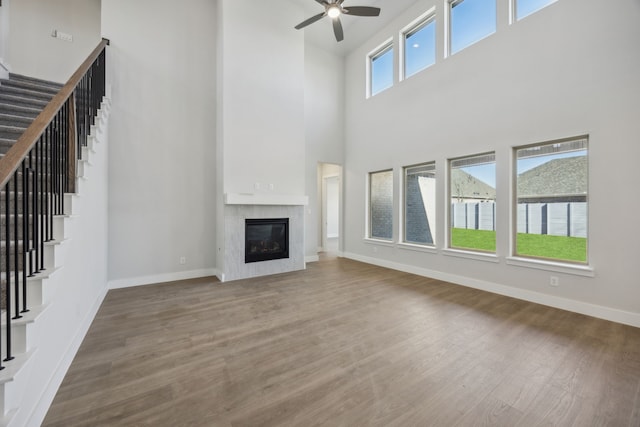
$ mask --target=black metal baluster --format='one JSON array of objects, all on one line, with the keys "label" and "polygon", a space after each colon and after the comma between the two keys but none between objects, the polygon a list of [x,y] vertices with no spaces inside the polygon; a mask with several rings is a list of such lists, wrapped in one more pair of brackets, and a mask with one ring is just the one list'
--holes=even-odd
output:
[{"label": "black metal baluster", "polygon": [[22,237],[23,242],[22,259],[22,291],[23,299],[22,297],[23,306],[21,312],[28,312],[27,301],[27,252],[29,249],[29,221],[30,219],[28,207],[28,197],[25,196],[28,188],[28,172],[26,166],[26,159],[21,162],[22,180],[22,191],[23,195],[22,200],[23,224]]},{"label": "black metal baluster", "polygon": [[4,361],[8,361],[13,359],[12,355],[11,340],[12,333],[11,332],[11,307],[10,260],[10,226],[9,222],[10,214],[10,186],[8,182],[5,186],[5,243],[6,287],[5,301],[6,313],[5,311],[6,317],[6,356]]},{"label": "black metal baluster", "polygon": [[46,208],[44,180],[43,179],[46,172],[46,167],[47,161],[46,157],[47,155],[45,147],[46,133],[45,133],[39,142],[40,146],[40,156],[42,163],[40,167],[38,195],[39,201],[39,210],[38,215],[40,224],[39,233],[39,258],[40,256],[39,265],[39,270],[41,271],[45,270],[44,263],[44,243],[46,238],[45,231],[45,212]]},{"label": "black metal baluster", "polygon": [[20,241],[18,231],[19,233],[18,190],[18,183],[19,183],[17,170],[13,175],[14,193],[13,220],[13,228],[14,236],[13,234],[14,254],[14,289],[15,293],[14,300],[14,305],[15,313],[12,319],[18,319],[22,317],[20,314],[20,303],[19,299],[20,283],[19,261],[20,257],[19,250],[19,245]]}]

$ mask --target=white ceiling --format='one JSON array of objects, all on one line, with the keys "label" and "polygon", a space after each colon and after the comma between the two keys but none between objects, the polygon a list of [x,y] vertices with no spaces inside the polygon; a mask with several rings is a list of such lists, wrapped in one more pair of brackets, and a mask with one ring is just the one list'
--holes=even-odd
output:
[{"label": "white ceiling", "polygon": [[[342,16],[341,20],[344,30],[344,39],[341,43],[336,42],[333,32],[331,20],[326,17],[317,22],[312,24],[300,31],[304,31],[306,39],[314,44],[341,55],[345,55],[362,44],[379,30],[385,26],[394,18],[417,1],[415,0],[345,0],[344,6],[371,6],[381,8],[381,13],[379,17],[362,17]],[[301,21],[323,11],[323,7],[314,0],[291,0],[301,5],[306,14]],[[292,26],[296,25],[300,22],[294,22]]]}]

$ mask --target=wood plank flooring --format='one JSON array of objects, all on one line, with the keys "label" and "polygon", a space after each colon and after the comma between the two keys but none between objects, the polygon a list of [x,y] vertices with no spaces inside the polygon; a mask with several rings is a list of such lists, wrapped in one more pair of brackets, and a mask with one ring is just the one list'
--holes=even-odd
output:
[{"label": "wood plank flooring", "polygon": [[309,265],[306,271],[221,284],[212,278],[109,291],[42,425],[50,427],[92,426],[588,426],[640,426],[640,329],[344,259],[327,259]]}]

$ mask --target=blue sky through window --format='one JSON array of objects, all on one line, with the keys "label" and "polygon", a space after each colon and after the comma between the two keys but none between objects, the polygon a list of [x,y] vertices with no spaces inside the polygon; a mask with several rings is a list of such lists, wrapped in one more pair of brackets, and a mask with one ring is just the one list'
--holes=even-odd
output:
[{"label": "blue sky through window", "polygon": [[371,96],[375,95],[381,91],[393,86],[393,49],[391,47],[379,56],[373,57],[371,61]]},{"label": "blue sky through window", "polygon": [[464,0],[452,3],[450,18],[450,51],[452,55],[496,31],[496,0]]},{"label": "blue sky through window", "polygon": [[436,59],[435,44],[435,19],[416,31],[408,34],[405,38],[405,77],[408,77],[434,64]]},{"label": "blue sky through window", "polygon": [[552,3],[557,0],[516,0],[516,19],[519,20],[535,12]]}]

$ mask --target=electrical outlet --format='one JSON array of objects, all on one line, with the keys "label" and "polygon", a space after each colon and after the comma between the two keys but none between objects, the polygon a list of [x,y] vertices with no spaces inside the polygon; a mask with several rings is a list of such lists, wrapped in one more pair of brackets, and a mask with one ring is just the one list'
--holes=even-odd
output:
[{"label": "electrical outlet", "polygon": [[375,246],[374,245],[372,249],[374,253],[377,253],[378,252],[378,248]]},{"label": "electrical outlet", "polygon": [[559,285],[559,278],[556,276],[550,276],[550,278],[549,285],[552,287],[558,287]]},{"label": "electrical outlet", "polygon": [[180,256],[179,263],[182,265],[186,264],[186,257],[182,256],[181,258]]}]

